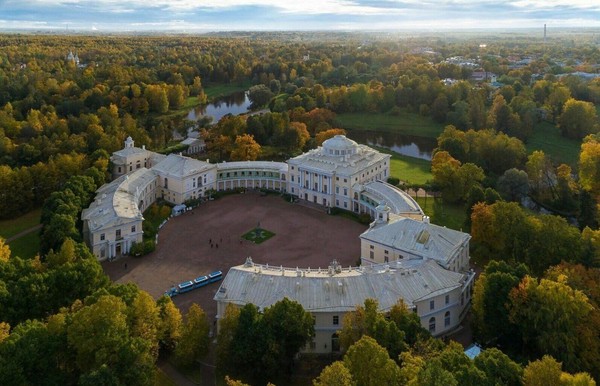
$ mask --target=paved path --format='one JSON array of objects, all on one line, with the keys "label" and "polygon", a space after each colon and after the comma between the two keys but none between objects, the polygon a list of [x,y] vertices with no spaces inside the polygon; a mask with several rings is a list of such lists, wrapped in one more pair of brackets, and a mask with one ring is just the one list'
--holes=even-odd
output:
[{"label": "paved path", "polygon": [[42,228],[42,224],[38,224],[38,225],[22,231],[15,235],[10,237],[5,240],[5,243],[8,243],[26,235],[33,232],[37,231]]}]

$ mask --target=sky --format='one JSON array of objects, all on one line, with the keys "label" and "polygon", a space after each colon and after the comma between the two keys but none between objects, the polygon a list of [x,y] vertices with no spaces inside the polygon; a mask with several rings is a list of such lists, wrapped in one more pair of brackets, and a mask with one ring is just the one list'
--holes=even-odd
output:
[{"label": "sky", "polygon": [[545,24],[550,28],[575,27],[600,27],[600,0],[0,0],[0,29],[59,30],[86,31],[159,31],[196,32],[219,31],[280,30],[434,30],[540,28]]}]

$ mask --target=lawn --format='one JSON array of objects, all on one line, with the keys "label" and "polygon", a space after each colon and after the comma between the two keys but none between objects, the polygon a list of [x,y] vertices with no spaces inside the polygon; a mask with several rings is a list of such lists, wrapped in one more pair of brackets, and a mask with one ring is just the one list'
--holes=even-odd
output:
[{"label": "lawn", "polygon": [[451,229],[464,231],[464,224],[466,217],[466,209],[464,204],[452,204],[444,202],[442,198],[424,197],[417,197],[416,200],[423,210],[430,218],[432,223],[438,225],[447,227]]},{"label": "lawn", "polygon": [[400,115],[392,115],[384,113],[342,113],[337,115],[337,120],[342,128],[361,130],[383,131],[430,138],[437,138],[443,131],[444,125],[434,122],[431,118],[421,116],[417,114],[403,111]]},{"label": "lawn", "polygon": [[422,185],[433,180],[433,177],[431,173],[431,161],[421,159],[402,155],[381,147],[371,146],[381,152],[392,155],[390,166],[390,175],[399,179],[406,184],[415,184]]},{"label": "lawn", "polygon": [[39,231],[35,231],[17,239],[12,241],[8,244],[11,250],[11,256],[18,256],[22,258],[27,259],[34,257],[35,255],[39,253],[40,243]]},{"label": "lawn", "polygon": [[241,91],[246,91],[251,85],[250,81],[244,81],[243,83],[239,83],[217,84],[208,84],[204,86],[204,91],[210,101],[211,100],[221,97],[230,95],[230,94]]},{"label": "lawn", "polygon": [[255,228],[242,235],[242,239],[243,238],[256,244],[260,244],[265,241],[269,239],[275,235],[275,233],[269,231],[261,228]]},{"label": "lawn", "polygon": [[534,133],[529,139],[526,145],[528,153],[531,153],[535,150],[541,150],[555,162],[561,163],[565,163],[573,167],[577,165],[581,145],[581,141],[569,139],[561,136],[560,131],[555,125],[547,122],[543,122],[535,127]]},{"label": "lawn", "polygon": [[21,216],[15,219],[8,220],[4,220],[0,221],[0,237],[6,239],[15,235],[27,229],[34,227],[40,223],[41,211],[41,207]]}]

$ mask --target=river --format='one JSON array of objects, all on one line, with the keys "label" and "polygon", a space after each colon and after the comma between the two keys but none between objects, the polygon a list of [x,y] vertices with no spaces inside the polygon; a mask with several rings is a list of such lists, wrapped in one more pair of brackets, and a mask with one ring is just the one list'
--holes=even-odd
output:
[{"label": "river", "polygon": [[365,130],[358,130],[346,129],[348,137],[359,143],[384,148],[403,155],[430,161],[432,157],[432,153],[437,144],[437,139],[386,132],[380,132]]},{"label": "river", "polygon": [[191,121],[195,121],[199,119],[203,116],[213,116],[213,123],[217,122],[224,116],[228,114],[237,115],[247,113],[251,103],[246,92],[241,92],[237,92],[224,97],[219,98],[212,103],[204,106],[197,106],[189,111],[186,118]]}]

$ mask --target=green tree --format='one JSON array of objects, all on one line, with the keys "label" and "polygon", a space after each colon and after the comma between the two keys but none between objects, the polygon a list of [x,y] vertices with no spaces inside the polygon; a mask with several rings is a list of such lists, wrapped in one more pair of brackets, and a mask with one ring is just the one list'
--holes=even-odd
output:
[{"label": "green tree", "polygon": [[318,377],[313,381],[313,386],[352,386],[353,384],[352,376],[350,372],[343,362],[339,361],[334,361],[330,366],[325,367]]},{"label": "green tree", "polygon": [[208,352],[209,346],[209,331],[210,327],[204,311],[195,303],[190,306],[186,315],[184,324],[182,327],[181,337],[175,349],[175,355],[178,362],[184,366],[191,366],[198,360],[203,358]]},{"label": "green tree", "polygon": [[526,172],[515,168],[507,169],[497,182],[496,189],[505,200],[519,202],[525,197],[526,197],[529,191],[529,180]]},{"label": "green tree", "polygon": [[568,371],[574,372],[583,370],[595,373],[600,369],[600,342],[596,332],[600,329],[599,320],[594,313],[594,308],[584,293],[569,286],[564,278],[559,277],[559,281],[544,279],[539,280],[526,276],[517,288],[512,290],[510,296],[510,320],[519,326],[526,349],[539,354],[549,354],[561,361]]},{"label": "green tree", "polygon": [[564,105],[564,110],[558,120],[558,125],[561,130],[562,135],[569,138],[580,139],[585,137],[586,135],[596,133],[599,131],[598,119],[595,106],[589,102],[580,101],[570,98]]},{"label": "green tree", "polygon": [[558,385],[562,384],[560,379],[562,372],[561,367],[561,363],[557,362],[554,358],[546,354],[542,359],[531,362],[525,367],[523,377],[523,386],[537,386]]},{"label": "green tree", "polygon": [[389,356],[385,348],[381,347],[374,339],[368,336],[363,336],[347,350],[343,360],[344,365],[349,371],[353,380],[357,386],[384,385],[400,385],[400,369],[396,364]]},{"label": "green tree", "polygon": [[178,308],[175,306],[170,297],[164,296],[157,301],[157,303],[160,308],[159,342],[162,346],[171,351],[173,351],[181,337],[182,329],[182,316]]},{"label": "green tree", "polygon": [[519,364],[513,361],[505,354],[497,348],[491,348],[484,350],[473,360],[476,367],[485,373],[486,379],[485,383],[482,383],[482,386],[493,386],[497,385],[516,386],[520,386],[523,370]]}]

